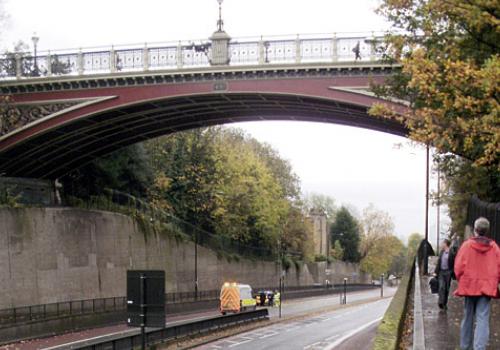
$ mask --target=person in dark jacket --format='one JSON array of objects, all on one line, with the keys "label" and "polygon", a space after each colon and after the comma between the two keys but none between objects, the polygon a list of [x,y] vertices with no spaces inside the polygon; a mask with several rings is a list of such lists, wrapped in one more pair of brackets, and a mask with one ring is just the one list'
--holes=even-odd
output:
[{"label": "person in dark jacket", "polygon": [[438,305],[440,309],[447,310],[447,305],[450,288],[451,280],[454,276],[454,264],[455,256],[450,248],[451,244],[450,240],[446,239],[441,243],[441,251],[435,270],[439,283],[438,300]]}]

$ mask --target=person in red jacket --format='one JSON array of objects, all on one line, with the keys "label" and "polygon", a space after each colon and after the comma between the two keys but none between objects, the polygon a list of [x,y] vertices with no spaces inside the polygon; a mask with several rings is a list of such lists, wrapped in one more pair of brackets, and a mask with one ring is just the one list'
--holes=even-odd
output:
[{"label": "person in red jacket", "polygon": [[[454,271],[459,285],[453,295],[465,297],[464,306],[464,314],[461,326],[460,349],[485,350],[489,339],[490,304],[491,298],[500,298],[500,293],[498,287],[500,280],[500,249],[494,241],[486,237],[489,231],[490,225],[486,218],[480,217],[474,222],[474,237],[466,240],[460,248],[455,260]],[[473,334],[474,317],[476,321],[476,326]]]}]

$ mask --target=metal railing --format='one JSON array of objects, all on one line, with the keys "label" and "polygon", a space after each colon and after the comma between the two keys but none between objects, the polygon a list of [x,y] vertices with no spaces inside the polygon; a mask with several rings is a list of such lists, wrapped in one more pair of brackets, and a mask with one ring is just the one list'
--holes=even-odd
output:
[{"label": "metal railing", "polygon": [[[120,297],[101,298],[91,299],[67,301],[63,302],[24,306],[5,309],[0,309],[0,326],[9,326],[21,323],[33,321],[42,321],[48,319],[101,313],[105,312],[122,311],[126,310],[126,297],[122,296]],[[285,288],[286,294],[286,299],[293,299],[338,293],[343,287],[342,284],[331,285],[327,288],[323,285],[293,286],[288,286]],[[208,291],[167,293],[165,295],[165,300],[167,305],[195,302],[201,302],[219,299],[220,290],[206,290]],[[347,291],[359,291],[371,289],[380,288],[378,285],[366,284],[347,284]],[[255,294],[260,290],[278,290],[278,286],[254,287]]]},{"label": "metal railing", "polygon": [[[159,70],[172,70],[188,68],[210,67],[211,43],[205,39],[195,41],[181,41],[173,43],[161,43],[91,48],[74,50],[60,50],[43,52],[35,57],[30,53],[25,52],[9,53],[0,57],[0,79],[15,79],[57,76],[76,76],[98,74],[110,74],[128,72],[145,72]],[[331,62],[350,62],[358,60],[364,62],[380,60],[384,56],[384,51],[380,44],[385,36],[383,32],[370,32],[368,33],[347,33],[265,37],[232,39],[229,45],[230,66],[242,66],[276,64],[291,64]]]},{"label": "metal railing", "polygon": [[490,222],[490,237],[496,240],[496,242],[500,243],[500,202],[494,203],[486,202],[481,200],[475,195],[470,198],[468,205],[467,214],[467,223],[472,229],[474,226],[474,222],[477,218],[482,217],[487,218]]},{"label": "metal railing", "polygon": [[122,310],[126,309],[126,297],[112,297],[110,298],[103,298],[69,301],[36,305],[23,306],[0,310],[0,326],[9,325],[26,322],[43,320],[53,318],[59,318],[69,316],[92,314]]}]

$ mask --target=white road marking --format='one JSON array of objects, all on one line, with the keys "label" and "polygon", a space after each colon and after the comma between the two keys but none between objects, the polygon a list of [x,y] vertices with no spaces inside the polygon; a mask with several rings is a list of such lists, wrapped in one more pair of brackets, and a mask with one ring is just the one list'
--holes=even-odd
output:
[{"label": "white road marking", "polygon": [[323,350],[331,350],[345,341],[354,335],[360,332],[383,319],[380,317],[363,325],[346,334],[336,341],[328,346]]},{"label": "white road marking", "polygon": [[231,348],[244,344],[254,340],[255,339],[250,339],[237,343],[233,344],[228,346],[228,348]]},{"label": "white road marking", "polygon": [[321,342],[322,341],[317,341],[319,342],[316,342],[305,347],[302,349],[306,350],[314,348],[315,346],[320,344]]},{"label": "white road marking", "polygon": [[326,338],[325,340],[329,342],[341,336],[339,335],[341,334],[336,334],[336,335]]},{"label": "white road marking", "polygon": [[111,333],[110,333],[103,335],[85,339],[61,344],[50,347],[42,348],[40,349],[46,350],[50,350],[57,349],[64,346],[64,347],[69,346],[76,344],[82,344],[93,340],[100,339],[105,337],[109,337],[115,335],[123,335],[136,331],[136,329],[131,329],[129,330],[125,330],[117,332]]},{"label": "white road marking", "polygon": [[260,337],[258,338],[261,339],[262,339],[277,335],[280,333],[278,332],[275,331],[271,332],[267,334]]}]

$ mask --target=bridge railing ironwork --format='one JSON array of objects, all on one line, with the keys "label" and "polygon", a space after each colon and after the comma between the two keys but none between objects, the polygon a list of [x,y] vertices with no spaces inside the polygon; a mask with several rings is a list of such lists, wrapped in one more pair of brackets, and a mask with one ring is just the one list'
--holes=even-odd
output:
[{"label": "bridge railing ironwork", "polygon": [[475,195],[470,198],[468,205],[467,214],[467,223],[472,229],[474,226],[474,221],[480,217],[484,217],[488,219],[490,223],[490,237],[494,238],[500,245],[500,202],[492,203],[481,200]]},{"label": "bridge railing ironwork", "polygon": [[[72,76],[157,71],[210,67],[211,46],[209,41],[181,41],[173,43],[163,43],[70,50],[61,50],[42,52],[35,57],[31,53],[25,52],[8,53],[0,56],[0,76],[1,80],[57,76]],[[333,62],[352,62],[357,60],[367,62],[380,60],[384,54],[382,44],[385,33],[379,32],[349,33],[262,37],[231,39],[229,47],[230,66],[244,66]]]}]

